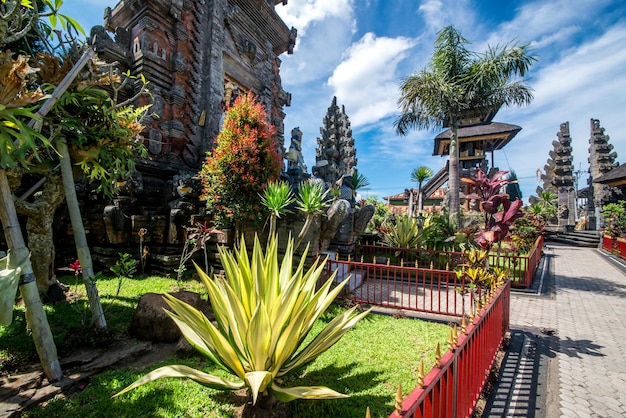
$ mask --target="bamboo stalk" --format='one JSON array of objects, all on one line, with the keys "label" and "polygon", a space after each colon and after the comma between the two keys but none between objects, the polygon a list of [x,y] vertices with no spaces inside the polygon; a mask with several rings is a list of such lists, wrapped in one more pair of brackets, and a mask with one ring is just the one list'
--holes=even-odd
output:
[{"label": "bamboo stalk", "polygon": [[92,323],[99,328],[106,328],[107,326],[102,306],[99,297],[97,287],[92,279],[94,275],[93,264],[79,207],[72,170],[70,156],[66,141],[64,138],[57,141],[57,150],[60,155],[60,162],[67,205],[73,231],[76,248],[81,267],[84,282],[92,314]]},{"label": "bamboo stalk", "polygon": [[5,170],[0,169],[0,191],[1,199],[0,222],[2,223],[7,244],[12,254],[11,261],[11,269],[21,264],[22,268],[19,289],[26,307],[26,320],[31,331],[36,349],[46,377],[51,382],[60,380],[63,374],[58,359],[56,348],[49,325],[38,291],[28,249],[25,244],[22,234]]}]

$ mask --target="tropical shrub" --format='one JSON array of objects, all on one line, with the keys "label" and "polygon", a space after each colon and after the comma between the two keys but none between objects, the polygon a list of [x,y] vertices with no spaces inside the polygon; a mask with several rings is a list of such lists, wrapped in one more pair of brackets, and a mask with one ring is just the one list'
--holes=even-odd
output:
[{"label": "tropical shrub", "polygon": [[208,210],[214,217],[217,227],[234,227],[250,221],[261,221],[262,213],[259,198],[265,186],[271,181],[277,180],[282,169],[282,161],[275,139],[275,128],[267,122],[267,112],[252,93],[237,97],[233,105],[227,109],[222,129],[216,139],[217,144],[214,150],[207,153],[207,157],[199,174],[203,184],[203,197],[207,203]]},{"label": "tropical shrub", "polygon": [[467,263],[456,269],[455,272],[460,282],[464,283],[464,286],[458,287],[457,292],[464,294],[469,292],[474,302],[472,306],[474,310],[471,314],[475,314],[480,304],[482,299],[490,290],[501,286],[509,276],[509,271],[498,267],[490,268],[488,261],[489,250],[474,248],[466,252]]},{"label": "tropical shrub", "polygon": [[546,190],[538,186],[537,191],[538,196],[530,196],[529,200],[530,204],[529,210],[534,214],[542,217],[546,223],[551,222],[556,222],[558,207],[557,208],[558,200],[558,194],[551,190]]},{"label": "tropical shrub", "polygon": [[522,211],[523,216],[515,220],[512,225],[510,236],[513,243],[519,250],[521,252],[527,253],[532,247],[538,237],[544,233],[545,229],[545,220],[542,216],[534,214],[528,207]]},{"label": "tropical shrub", "polygon": [[422,234],[422,245],[426,250],[447,251],[466,251],[477,246],[474,237],[476,230],[472,220],[461,218],[463,224],[462,228],[458,228],[448,213],[444,211],[440,214],[433,214],[426,217]]},{"label": "tropical shrub", "polygon": [[384,202],[380,201],[377,196],[372,196],[374,197],[369,197],[362,201],[361,206],[371,205],[375,207],[375,211],[366,228],[365,233],[382,233],[381,227],[382,228],[384,223],[391,214],[387,206]]},{"label": "tropical shrub", "polygon": [[626,230],[626,201],[620,201],[616,203],[610,203],[602,207],[602,213],[605,223],[604,231],[606,235],[615,238],[620,237]]},{"label": "tropical shrub", "polygon": [[326,387],[280,387],[281,378],[312,361],[320,354],[328,349],[370,311],[356,313],[357,305],[332,319],[319,334],[304,346],[304,341],[315,322],[341,291],[346,281],[331,290],[334,273],[318,289],[317,284],[326,264],[316,262],[305,272],[305,255],[297,266],[293,265],[293,240],[289,240],[285,255],[280,266],[278,259],[278,243],[276,238],[271,236],[265,254],[257,237],[255,239],[252,257],[248,256],[244,240],[241,241],[241,248],[233,253],[219,246],[219,250],[226,277],[210,277],[198,268],[199,275],[206,286],[217,324],[213,325],[200,311],[167,294],[166,300],[173,312],[168,312],[190,344],[218,366],[234,376],[234,380],[230,381],[181,365],[166,366],[152,371],[120,392],[116,396],[154,380],[167,377],[187,378],[209,387],[226,390],[249,389],[254,405],[261,396],[265,400],[271,395],[284,402],[300,398],[305,399],[338,398],[346,396]]}]

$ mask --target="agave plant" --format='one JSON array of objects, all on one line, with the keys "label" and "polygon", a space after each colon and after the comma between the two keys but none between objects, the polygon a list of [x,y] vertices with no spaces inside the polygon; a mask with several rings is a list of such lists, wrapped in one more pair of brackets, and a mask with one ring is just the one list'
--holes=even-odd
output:
[{"label": "agave plant", "polygon": [[198,268],[199,274],[207,288],[217,325],[213,325],[202,312],[167,294],[166,300],[173,312],[168,312],[190,344],[218,366],[233,375],[236,379],[229,381],[183,365],[164,366],[151,372],[114,396],[120,395],[148,382],[167,377],[188,378],[209,387],[226,390],[248,388],[252,396],[252,403],[256,404],[258,398],[271,395],[284,402],[299,399],[343,398],[348,396],[325,387],[280,387],[280,378],[300,368],[328,349],[370,311],[357,313],[354,307],[336,317],[313,339],[303,347],[304,341],[318,317],[324,312],[343,288],[345,281],[331,290],[334,274],[316,291],[316,286],[325,264],[316,262],[305,272],[304,265],[306,257],[302,257],[298,266],[293,270],[293,240],[289,240],[283,261],[279,266],[276,237],[271,237],[265,253],[256,237],[252,257],[248,257],[244,239],[234,254],[220,247],[219,251],[225,271],[225,278],[210,278]]},{"label": "agave plant", "polygon": [[384,224],[384,231],[382,237],[382,241],[384,245],[395,248],[416,248],[419,246],[421,239],[421,235],[417,221],[413,218],[406,216],[399,216],[396,220],[395,224],[388,221]]}]

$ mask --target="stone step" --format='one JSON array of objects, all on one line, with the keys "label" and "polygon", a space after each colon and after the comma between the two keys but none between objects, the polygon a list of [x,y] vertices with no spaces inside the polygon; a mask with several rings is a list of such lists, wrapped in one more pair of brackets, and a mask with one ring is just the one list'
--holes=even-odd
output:
[{"label": "stone step", "polygon": [[546,238],[546,242],[555,242],[569,245],[573,246],[593,248],[598,247],[600,241],[587,241],[576,239],[572,239],[564,237],[549,237],[551,238]]},{"label": "stone step", "polygon": [[546,233],[546,241],[550,241],[557,242],[574,246],[587,247],[596,247],[600,244],[601,238],[597,231],[569,231],[565,232],[550,232]]}]

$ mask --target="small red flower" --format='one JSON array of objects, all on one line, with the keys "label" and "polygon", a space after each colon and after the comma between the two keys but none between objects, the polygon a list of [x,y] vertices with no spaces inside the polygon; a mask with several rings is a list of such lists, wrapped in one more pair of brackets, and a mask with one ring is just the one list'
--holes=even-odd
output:
[{"label": "small red flower", "polygon": [[76,276],[82,272],[80,262],[77,258],[75,261],[76,262],[71,263],[69,267],[73,270],[74,270]]}]

